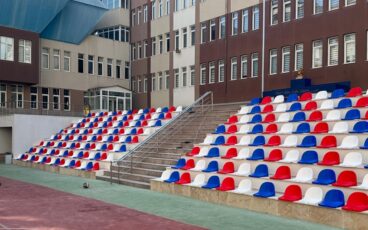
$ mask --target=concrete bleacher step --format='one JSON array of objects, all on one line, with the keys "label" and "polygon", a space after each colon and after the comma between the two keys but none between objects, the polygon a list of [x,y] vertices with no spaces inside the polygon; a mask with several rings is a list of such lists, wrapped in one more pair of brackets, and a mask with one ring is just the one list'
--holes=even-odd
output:
[{"label": "concrete bleacher step", "polygon": [[172,165],[164,164],[159,164],[146,162],[136,161],[131,162],[129,161],[124,161],[122,162],[123,166],[128,166],[132,165],[134,167],[149,169],[158,170],[165,170],[166,168],[171,166]]},{"label": "concrete bleacher step", "polygon": [[101,180],[115,183],[128,186],[145,189],[149,189],[150,188],[150,184],[148,183],[137,181],[125,179],[114,177],[113,177],[111,181],[111,177],[105,176],[99,176],[95,178]]},{"label": "concrete bleacher step", "polygon": [[136,167],[132,168],[129,166],[122,166],[116,167],[118,166],[113,166],[113,171],[116,172],[125,172],[135,174],[147,175],[150,176],[157,177],[161,176],[161,170],[159,170],[143,168]]},{"label": "concrete bleacher step", "polygon": [[[126,172],[122,172],[112,171],[112,178],[113,177],[129,180],[136,181],[144,182],[145,183],[149,183],[151,179],[156,178],[155,176],[150,176],[142,174],[137,174]],[[106,172],[103,174],[109,177],[111,176],[110,174],[111,172]]]}]

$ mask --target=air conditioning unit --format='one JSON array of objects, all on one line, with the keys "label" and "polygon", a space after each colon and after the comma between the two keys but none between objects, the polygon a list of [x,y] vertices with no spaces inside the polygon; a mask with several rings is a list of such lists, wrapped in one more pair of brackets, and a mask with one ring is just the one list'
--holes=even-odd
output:
[{"label": "air conditioning unit", "polygon": [[180,49],[176,49],[176,53],[179,54],[181,53],[181,50]]}]

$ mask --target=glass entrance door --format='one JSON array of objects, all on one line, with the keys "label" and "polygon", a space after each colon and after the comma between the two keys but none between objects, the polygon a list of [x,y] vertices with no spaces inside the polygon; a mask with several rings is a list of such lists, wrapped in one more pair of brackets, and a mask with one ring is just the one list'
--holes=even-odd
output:
[{"label": "glass entrance door", "polygon": [[116,111],[117,103],[117,101],[115,97],[109,97],[109,106],[108,111]]},{"label": "glass entrance door", "polygon": [[120,111],[125,110],[124,99],[123,97],[117,97],[117,110],[122,110]]}]

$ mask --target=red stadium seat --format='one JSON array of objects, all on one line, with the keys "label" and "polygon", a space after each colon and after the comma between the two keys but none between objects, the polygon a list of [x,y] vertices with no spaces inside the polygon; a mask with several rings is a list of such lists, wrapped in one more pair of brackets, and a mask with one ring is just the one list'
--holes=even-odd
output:
[{"label": "red stadium seat", "polygon": [[102,136],[100,135],[98,136],[97,137],[97,141],[102,141]]},{"label": "red stadium seat", "polygon": [[232,177],[228,177],[224,179],[220,186],[216,188],[216,190],[223,191],[227,191],[234,190],[235,188],[235,182],[233,178]]},{"label": "red stadium seat", "polygon": [[152,118],[150,113],[145,116],[145,120],[150,120]]},{"label": "red stadium seat", "polygon": [[234,145],[238,143],[237,136],[230,136],[227,140],[227,142],[223,145],[229,146],[230,145]]},{"label": "red stadium seat", "polygon": [[349,197],[345,206],[342,207],[343,210],[359,212],[368,211],[368,195],[362,192],[353,192]]},{"label": "red stadium seat", "polygon": [[106,129],[103,129],[103,134],[107,134],[108,133],[108,129],[104,128]]},{"label": "red stadium seat", "polygon": [[275,133],[278,131],[278,127],[277,124],[269,124],[266,128],[264,132],[262,133],[265,134],[270,134]]},{"label": "red stadium seat", "polygon": [[106,160],[107,158],[107,153],[105,152],[103,153],[102,154],[100,160]]},{"label": "red stadium seat", "polygon": [[152,113],[153,113],[157,110],[155,108],[151,108],[149,112]]},{"label": "red stadium seat", "polygon": [[263,109],[261,113],[268,113],[273,111],[274,109],[272,104],[268,104],[270,105],[266,105]]},{"label": "red stadium seat", "polygon": [[89,157],[89,152],[84,152],[83,157],[84,159]]},{"label": "red stadium seat", "polygon": [[284,196],[283,194],[280,198],[279,196],[279,200],[291,202],[297,201],[302,199],[302,191],[300,187],[301,186],[295,185],[290,185],[285,189]]},{"label": "red stadium seat", "polygon": [[308,102],[305,106],[303,110],[305,111],[309,111],[316,110],[317,108],[317,103],[315,101],[312,101]]},{"label": "red stadium seat", "polygon": [[165,121],[166,120],[172,119],[172,114],[170,113],[166,113],[165,117]]},{"label": "red stadium seat", "polygon": [[317,123],[315,127],[314,126],[314,130],[311,133],[317,134],[322,133],[328,133],[329,129],[328,123],[324,122],[321,122]]},{"label": "red stadium seat", "polygon": [[112,144],[109,144],[107,148],[109,151],[112,151],[114,147]]},{"label": "red stadium seat", "polygon": [[263,123],[268,123],[275,122],[276,119],[275,114],[271,113],[269,115],[268,113],[262,122]]},{"label": "red stadium seat", "polygon": [[199,147],[195,147],[191,150],[192,151],[186,154],[188,156],[194,156],[199,154],[200,150],[200,148]]},{"label": "red stadium seat", "polygon": [[278,167],[274,175],[275,176],[269,177],[272,179],[276,180],[280,180],[291,179],[291,172],[289,167],[287,166],[282,166]]},{"label": "red stadium seat", "polygon": [[300,97],[299,100],[300,101],[307,101],[312,100],[312,93],[308,92],[303,93]]},{"label": "red stadium seat", "polygon": [[95,162],[93,166],[93,169],[92,170],[96,171],[100,169],[100,167],[98,162]]},{"label": "red stadium seat", "polygon": [[183,173],[178,181],[175,182],[175,184],[179,184],[184,185],[182,184],[187,184],[191,183],[191,180],[190,173],[186,172],[187,173]]},{"label": "red stadium seat", "polygon": [[122,127],[120,130],[119,128],[119,134],[121,135],[125,133],[125,131]]},{"label": "red stadium seat", "polygon": [[368,97],[362,97],[360,98],[359,98],[354,107],[360,108],[367,107],[368,105]]},{"label": "red stadium seat", "polygon": [[317,163],[319,165],[331,166],[340,164],[340,157],[338,152],[334,151],[330,151],[330,152],[325,153],[321,162]]},{"label": "red stadium seat", "polygon": [[362,95],[362,89],[359,87],[354,87],[356,88],[351,88],[349,92],[347,93],[346,97],[356,97]]},{"label": "red stadium seat", "polygon": [[145,133],[144,132],[143,128],[139,128],[137,132],[138,135]]},{"label": "red stadium seat", "polygon": [[337,145],[337,140],[335,136],[326,136],[321,140],[321,144],[316,147],[318,148],[335,148]]},{"label": "red stadium seat", "polygon": [[263,98],[260,104],[263,105],[268,104],[272,102],[272,98],[269,96],[267,96]]},{"label": "red stadium seat", "polygon": [[280,149],[274,149],[272,150],[271,150],[268,157],[264,159],[264,161],[273,162],[275,162],[281,160],[283,157],[282,150]]},{"label": "red stadium seat", "polygon": [[175,106],[171,106],[173,107],[170,107],[169,112],[175,112],[176,111],[176,107]]},{"label": "red stadium seat", "polygon": [[268,141],[264,146],[279,146],[281,144],[281,140],[280,136],[276,135],[275,136],[271,136]]},{"label": "red stadium seat", "polygon": [[361,118],[364,120],[368,120],[368,110],[367,110],[364,117]]},{"label": "red stadium seat", "polygon": [[119,140],[119,136],[117,135],[115,135],[113,141],[114,142],[118,142]]},{"label": "red stadium seat", "polygon": [[235,169],[234,164],[233,162],[227,162],[222,166],[224,167],[217,172],[220,174],[225,174],[234,173]]},{"label": "red stadium seat", "polygon": [[344,171],[339,174],[339,175],[336,182],[332,184],[333,186],[342,187],[346,187],[357,186],[357,177],[354,171]]},{"label": "red stadium seat", "polygon": [[225,124],[232,124],[238,122],[238,117],[236,116],[231,116],[227,121]]},{"label": "red stadium seat", "polygon": [[231,125],[231,127],[230,125],[225,133],[226,134],[232,134],[237,132],[238,130],[236,125]]},{"label": "red stadium seat", "polygon": [[186,162],[185,166],[184,166],[180,169],[184,170],[188,170],[191,169],[195,167],[195,163],[193,159],[188,159]]},{"label": "red stadium seat", "polygon": [[131,143],[134,144],[139,142],[139,140],[138,136],[134,136],[132,139]]},{"label": "red stadium seat", "polygon": [[312,112],[307,120],[307,121],[311,122],[316,121],[321,121],[323,119],[323,115],[322,112],[317,110],[318,111],[314,111]]},{"label": "red stadium seat", "polygon": [[87,136],[83,136],[82,139],[83,141],[87,141]]},{"label": "red stadium seat", "polygon": [[148,125],[148,124],[147,120],[144,120],[143,122],[142,120],[141,127],[144,127]]},{"label": "red stadium seat", "polygon": [[231,148],[229,149],[228,149],[225,155],[220,158],[225,159],[230,159],[236,157],[237,157],[238,153],[238,152],[236,148]]}]

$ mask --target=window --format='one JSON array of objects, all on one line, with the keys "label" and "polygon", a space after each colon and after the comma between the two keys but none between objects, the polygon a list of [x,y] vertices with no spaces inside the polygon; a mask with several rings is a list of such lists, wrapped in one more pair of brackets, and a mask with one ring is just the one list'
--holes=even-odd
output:
[{"label": "window", "polygon": [[178,88],[179,88],[180,84],[179,79],[179,71],[180,70],[176,69],[174,71],[174,78],[175,86],[173,87]]},{"label": "window", "polygon": [[286,73],[290,72],[290,65],[291,53],[290,55],[291,50],[290,46],[287,46],[282,48],[282,73]]},{"label": "window", "polygon": [[258,6],[254,6],[253,8],[252,21],[252,30],[258,30],[259,28],[259,8]]},{"label": "window", "polygon": [[297,1],[296,4],[296,19],[299,19],[304,17],[304,0],[295,0]]},{"label": "window", "polygon": [[273,49],[271,50],[270,51],[270,75],[277,74],[277,49]]},{"label": "window", "polygon": [[252,61],[251,64],[252,77],[257,77],[258,75],[258,53],[253,53],[251,56]]},{"label": "window", "polygon": [[136,16],[135,10],[132,10],[132,17],[131,15],[132,26],[135,26],[135,22]]},{"label": "window", "polygon": [[64,110],[66,111],[70,111],[71,106],[70,91],[68,90],[64,90]]},{"label": "window", "polygon": [[152,76],[152,91],[156,91],[156,78],[154,73]]},{"label": "window", "polygon": [[219,27],[219,38],[221,39],[225,38],[226,34],[226,18],[227,17],[223,16],[221,18],[220,16]]},{"label": "window", "polygon": [[159,53],[162,54],[163,52],[163,37],[161,34],[159,37]]},{"label": "window", "polygon": [[138,59],[141,59],[143,54],[142,51],[142,47],[141,43],[138,43]]},{"label": "window", "polygon": [[338,39],[337,37],[333,37],[328,39],[328,66],[333,66],[338,65],[338,56],[339,50],[338,43]]},{"label": "window", "polygon": [[206,65],[204,64],[201,65],[200,76],[200,83],[201,85],[205,85],[206,83]]},{"label": "window", "polygon": [[42,68],[45,69],[49,69],[49,48],[42,48]]},{"label": "window", "polygon": [[159,75],[158,86],[159,90],[162,90],[163,88],[163,81],[162,72],[160,72]]},{"label": "window", "polygon": [[140,77],[138,77],[138,83],[137,92],[140,93],[143,88],[142,87],[142,82]]},{"label": "window", "polygon": [[159,0],[159,17],[162,17],[163,15],[163,4],[162,0]]},{"label": "window", "polygon": [[14,61],[14,40],[13,38],[0,36],[0,60],[10,61]]},{"label": "window", "polygon": [[125,79],[129,79],[130,77],[130,63],[129,62],[125,62]]},{"label": "window", "polygon": [[169,52],[170,50],[170,33],[167,33],[166,36],[166,52]]},{"label": "window", "polygon": [[[38,109],[38,88],[36,87],[31,87],[30,90],[30,97],[31,101],[30,108],[33,109]],[[1,108],[1,104],[0,106]]]},{"label": "window", "polygon": [[271,3],[271,25],[275,25],[278,24],[278,0],[272,0]]},{"label": "window", "polygon": [[103,57],[98,57],[98,66],[97,64],[98,70],[98,75],[101,76],[103,75]]},{"label": "window", "polygon": [[78,71],[79,73],[83,73],[84,71],[84,54],[78,54]]},{"label": "window", "polygon": [[152,19],[153,21],[156,17],[156,1],[154,0],[151,2],[152,6]]},{"label": "window", "polygon": [[31,62],[31,58],[32,42],[27,40],[24,40],[20,39],[19,42],[19,49],[18,54],[19,52],[19,56],[18,58],[19,62],[24,63],[30,64]]},{"label": "window", "polygon": [[7,91],[6,87],[7,88],[5,84],[0,84],[0,108],[4,108],[7,107],[6,103],[7,101],[6,102],[7,95]]},{"label": "window", "polygon": [[295,71],[299,71],[299,70],[303,69],[303,44],[296,44],[295,47]]},{"label": "window", "polygon": [[58,89],[53,89],[53,109],[55,110],[59,110],[60,108],[60,90]]},{"label": "window", "polygon": [[148,7],[149,6],[145,5],[143,7],[143,21],[145,24],[148,20]]},{"label": "window", "polygon": [[121,77],[121,60],[116,60],[116,78],[120,79]]},{"label": "window", "polygon": [[329,0],[329,11],[338,9],[339,7],[339,1],[341,0]]},{"label": "window", "polygon": [[170,13],[170,0],[166,0],[166,15],[169,15]]},{"label": "window", "polygon": [[287,22],[291,20],[291,0],[284,0],[283,7],[283,22]]},{"label": "window", "polygon": [[143,90],[145,94],[147,91],[148,86],[147,85],[147,78],[145,78],[144,81],[143,86]]},{"label": "window", "polygon": [[69,72],[70,72],[70,67],[71,53],[68,51],[64,51],[64,71]]},{"label": "window", "polygon": [[323,53],[323,45],[321,40],[316,40],[318,41],[313,41],[313,51],[312,53],[313,57],[312,64],[312,68],[318,68],[322,67]]},{"label": "window", "polygon": [[152,38],[152,55],[156,55],[156,38]]},{"label": "window", "polygon": [[132,44],[132,59],[135,60],[137,59],[136,50],[136,45],[134,44]]},{"label": "window", "polygon": [[215,83],[215,62],[210,62],[209,65],[209,84]]},{"label": "window", "polygon": [[[129,42],[129,36],[130,30],[128,27],[122,26],[117,26],[99,29],[94,32],[94,35],[97,36],[108,39],[114,40],[116,41]],[[140,18],[141,11],[138,11],[138,18]],[[133,12],[132,21],[135,16],[135,15]],[[133,20],[132,23],[133,25]]]},{"label": "window", "polygon": [[190,76],[190,85],[193,86],[195,85],[195,66],[191,66],[190,69],[191,69]]},{"label": "window", "polygon": [[11,101],[15,103],[15,107],[18,108],[23,108],[23,96],[24,90],[22,85],[11,85]]},{"label": "window", "polygon": [[169,89],[170,85],[169,84],[169,71],[166,71],[165,74],[165,88],[168,89]]},{"label": "window", "polygon": [[238,12],[234,12],[233,14],[232,12],[232,35],[237,35],[238,33]]},{"label": "window", "polygon": [[182,69],[182,86],[185,87],[187,86],[187,69],[188,68],[184,67]]},{"label": "window", "polygon": [[136,82],[133,78],[131,85],[132,85],[132,91],[135,92],[136,92]]},{"label": "window", "polygon": [[147,41],[144,41],[143,50],[143,58],[146,58],[147,57],[148,43]]},{"label": "window", "polygon": [[220,60],[219,62],[218,71],[218,82],[224,82],[225,74],[225,64],[224,60]]},{"label": "window", "polygon": [[247,55],[243,55],[242,57],[241,55],[241,79],[245,79],[247,77],[248,73],[248,59]]},{"label": "window", "polygon": [[88,55],[88,73],[90,74],[94,74],[94,56],[90,55]]},{"label": "window", "polygon": [[345,0],[345,6],[349,6],[354,5],[356,4],[356,0]]},{"label": "window", "polygon": [[182,31],[183,35],[182,33],[183,39],[183,48],[186,48],[187,46],[187,36],[188,38],[187,32],[187,28],[183,28]]},{"label": "window", "polygon": [[191,27],[191,45],[194,46],[195,44],[195,27],[193,24]]},{"label": "window", "polygon": [[201,42],[202,44],[206,42],[207,27],[205,23],[202,23],[201,26]]},{"label": "window", "polygon": [[49,109],[49,92],[48,88],[42,88],[42,109],[47,110]]},{"label": "window", "polygon": [[56,70],[60,70],[60,50],[56,49],[54,49],[53,52],[53,69]]},{"label": "window", "polygon": [[179,11],[180,7],[179,0],[175,0],[175,11]]},{"label": "window", "polygon": [[231,60],[231,80],[236,80],[237,78],[237,67],[238,69],[237,64],[237,57],[233,57]]},{"label": "window", "polygon": [[344,36],[344,51],[345,49],[344,56],[344,63],[346,64],[355,63],[356,59],[356,38],[355,34],[348,34]]},{"label": "window", "polygon": [[179,44],[180,46],[179,41],[179,31],[175,31],[175,50],[179,50]]},{"label": "window", "polygon": [[248,9],[244,9],[242,12],[242,31],[243,33],[248,32],[249,22],[249,20]]},{"label": "window", "polygon": [[212,41],[216,39],[216,23],[214,19],[213,18],[210,22],[210,41]]},{"label": "window", "polygon": [[137,17],[137,25],[141,24],[140,23],[140,20],[142,12],[140,7],[138,8]]},{"label": "window", "polygon": [[112,59],[107,59],[107,75],[108,77],[112,77],[112,61],[113,63]]},{"label": "window", "polygon": [[313,6],[314,12],[313,10],[314,14],[318,14],[323,13],[323,0],[313,0],[314,2]]}]

